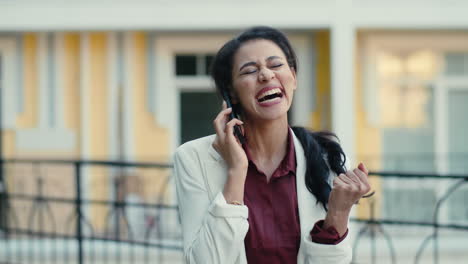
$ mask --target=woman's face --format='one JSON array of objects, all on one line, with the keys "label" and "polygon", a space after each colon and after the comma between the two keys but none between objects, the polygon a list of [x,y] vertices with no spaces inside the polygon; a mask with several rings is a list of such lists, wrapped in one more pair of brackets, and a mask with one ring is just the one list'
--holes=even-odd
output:
[{"label": "woman's face", "polygon": [[288,65],[286,57],[281,48],[271,41],[262,39],[245,42],[239,49],[234,56],[233,69],[233,75],[234,101],[240,103],[242,107],[244,116],[248,120],[256,120],[260,121],[273,120],[281,118],[287,118],[287,112],[292,104],[294,90],[296,89],[296,75],[293,69]]}]

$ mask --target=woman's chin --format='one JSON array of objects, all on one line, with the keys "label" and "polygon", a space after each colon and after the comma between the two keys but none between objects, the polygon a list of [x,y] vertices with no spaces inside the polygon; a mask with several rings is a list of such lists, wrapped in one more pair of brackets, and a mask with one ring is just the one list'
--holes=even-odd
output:
[{"label": "woman's chin", "polygon": [[254,115],[251,115],[251,118],[247,118],[250,120],[248,121],[259,122],[272,122],[284,119],[286,118],[287,120],[287,114],[288,110],[286,107],[285,109],[281,108],[282,109],[276,109],[273,111],[264,111],[258,112]]}]

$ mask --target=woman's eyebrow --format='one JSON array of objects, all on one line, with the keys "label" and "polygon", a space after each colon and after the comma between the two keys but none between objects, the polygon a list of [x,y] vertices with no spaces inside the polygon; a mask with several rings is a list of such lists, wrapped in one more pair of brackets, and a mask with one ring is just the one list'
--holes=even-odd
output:
[{"label": "woman's eyebrow", "polygon": [[267,61],[270,61],[276,59],[283,59],[281,57],[277,56],[271,56],[267,58]]},{"label": "woman's eyebrow", "polygon": [[[255,65],[256,65],[256,63],[252,61],[250,62],[248,62],[242,65],[239,69],[240,72],[243,68],[250,66]],[[277,56],[271,56],[269,57],[265,60],[270,61],[276,59],[282,59],[281,57]]]},{"label": "woman's eyebrow", "polygon": [[252,61],[250,62],[248,62],[242,65],[239,70],[240,71],[244,68],[249,66],[256,65],[256,63]]}]

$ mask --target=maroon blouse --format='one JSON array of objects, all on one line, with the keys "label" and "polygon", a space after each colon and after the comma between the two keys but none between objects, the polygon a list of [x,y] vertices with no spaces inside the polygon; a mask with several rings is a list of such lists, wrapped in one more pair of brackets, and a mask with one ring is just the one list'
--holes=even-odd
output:
[{"label": "maroon blouse", "polygon": [[[249,230],[244,240],[246,250],[247,262],[259,264],[264,263],[272,264],[277,263],[285,264],[293,263],[297,263],[297,256],[300,244],[300,224],[296,188],[296,161],[293,137],[290,129],[288,132],[287,153],[277,169],[273,172],[270,182],[267,182],[265,174],[257,168],[251,157],[247,147],[244,146],[249,162],[244,194],[244,203],[249,209]],[[311,231],[312,240],[317,243],[328,244],[336,244],[342,241],[346,237],[347,232],[341,238],[335,228],[331,227],[326,230],[322,229],[323,220],[316,223],[314,227]]]}]

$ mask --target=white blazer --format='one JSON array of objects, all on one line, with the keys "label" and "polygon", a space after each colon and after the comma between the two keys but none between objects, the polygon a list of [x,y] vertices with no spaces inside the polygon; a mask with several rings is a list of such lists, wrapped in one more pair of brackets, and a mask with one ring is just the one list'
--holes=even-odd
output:
[{"label": "white blazer", "polygon": [[[244,243],[244,239],[249,228],[248,217],[248,207],[236,205],[227,204],[222,193],[227,176],[226,164],[223,159],[212,146],[215,136],[213,135],[185,143],[177,149],[174,159],[175,180],[183,234],[184,256],[187,264],[247,264]],[[298,264],[338,263],[342,264],[351,262],[352,254],[349,235],[338,245],[329,245],[314,243],[310,237],[310,232],[316,222],[325,217],[326,213],[322,206],[316,203],[316,199],[307,189],[305,183],[305,175],[306,169],[304,151],[298,139],[294,135],[294,141],[297,164],[296,173],[296,179],[301,235],[301,241],[297,259]]]}]

